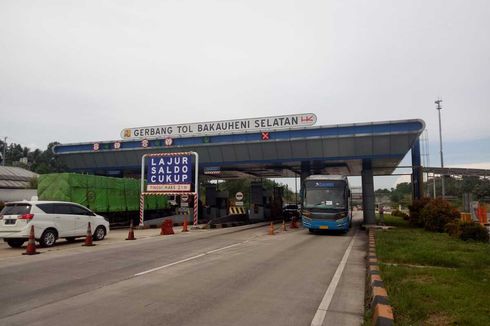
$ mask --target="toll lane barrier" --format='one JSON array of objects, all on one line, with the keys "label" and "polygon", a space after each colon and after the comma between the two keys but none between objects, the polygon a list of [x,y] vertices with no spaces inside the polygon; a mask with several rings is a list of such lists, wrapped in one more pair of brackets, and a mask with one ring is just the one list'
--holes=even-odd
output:
[{"label": "toll lane barrier", "polygon": [[227,223],[209,224],[208,224],[203,228],[210,229],[216,229],[233,227],[246,225],[249,223],[247,222],[231,222]]},{"label": "toll lane barrier", "polygon": [[372,325],[379,326],[389,326],[394,325],[393,309],[389,303],[388,295],[380,274],[379,263],[376,254],[376,248],[375,233],[374,229],[368,229],[369,239],[369,249],[367,259],[367,276],[368,290],[367,297],[368,307],[372,312]]},{"label": "toll lane barrier", "polygon": [[162,224],[161,226],[161,230],[160,235],[170,235],[174,234],[173,227],[173,223],[171,219],[165,219]]},{"label": "toll lane barrier", "polygon": [[230,206],[229,209],[229,215],[242,215],[246,214],[246,209],[244,207]]}]

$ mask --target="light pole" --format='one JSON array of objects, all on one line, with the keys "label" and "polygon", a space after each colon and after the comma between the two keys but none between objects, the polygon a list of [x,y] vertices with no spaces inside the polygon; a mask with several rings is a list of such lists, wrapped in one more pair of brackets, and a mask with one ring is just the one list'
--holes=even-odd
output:
[{"label": "light pole", "polygon": [[[442,136],[441,117],[441,108],[442,110],[441,103],[442,101],[443,100],[439,99],[435,101],[435,104],[437,104],[438,116],[439,124],[439,128],[440,148],[440,154],[441,168],[444,168],[443,153],[442,140]],[[441,188],[442,193],[442,197],[444,200],[445,194],[444,174],[442,174],[441,177],[441,182],[442,190]]]},{"label": "light pole", "polygon": [[3,152],[2,166],[5,166],[6,156],[7,139],[7,138],[8,137],[4,137]]}]

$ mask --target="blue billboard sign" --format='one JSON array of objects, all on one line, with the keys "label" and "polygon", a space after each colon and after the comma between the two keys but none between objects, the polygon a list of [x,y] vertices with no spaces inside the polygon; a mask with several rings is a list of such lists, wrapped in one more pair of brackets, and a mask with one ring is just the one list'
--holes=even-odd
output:
[{"label": "blue billboard sign", "polygon": [[149,156],[147,170],[147,191],[190,191],[192,182],[192,162],[191,155],[184,155],[182,156],[172,156],[150,157]]}]

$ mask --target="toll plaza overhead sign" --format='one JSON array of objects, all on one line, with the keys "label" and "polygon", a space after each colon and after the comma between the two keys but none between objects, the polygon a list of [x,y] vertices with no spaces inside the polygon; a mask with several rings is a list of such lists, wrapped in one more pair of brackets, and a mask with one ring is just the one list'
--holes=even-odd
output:
[{"label": "toll plaza overhead sign", "polygon": [[171,156],[149,157],[147,163],[147,191],[156,191],[160,192],[167,191],[182,191],[187,192],[191,190],[192,178],[192,162],[191,155],[186,155],[182,156]]},{"label": "toll plaza overhead sign", "polygon": [[123,129],[120,136],[124,139],[143,139],[173,137],[186,137],[205,136],[243,132],[256,132],[297,128],[314,125],[318,119],[314,113],[297,114],[280,116],[218,121],[170,125],[162,126],[157,126],[130,128]]}]

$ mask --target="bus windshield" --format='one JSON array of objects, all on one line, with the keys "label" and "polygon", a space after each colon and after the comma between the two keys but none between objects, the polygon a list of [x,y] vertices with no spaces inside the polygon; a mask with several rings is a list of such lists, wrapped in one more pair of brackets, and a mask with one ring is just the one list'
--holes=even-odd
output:
[{"label": "bus windshield", "polygon": [[338,182],[332,181],[306,181],[305,189],[304,208],[319,208],[340,209],[345,208],[345,183]]}]

